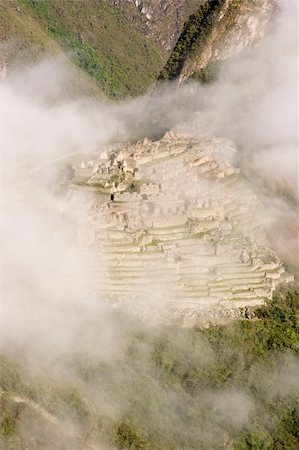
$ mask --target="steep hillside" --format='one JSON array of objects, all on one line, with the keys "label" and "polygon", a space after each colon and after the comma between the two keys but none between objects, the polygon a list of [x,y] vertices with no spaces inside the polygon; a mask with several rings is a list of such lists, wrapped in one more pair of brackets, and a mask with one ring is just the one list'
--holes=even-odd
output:
[{"label": "steep hillside", "polygon": [[121,9],[129,20],[133,22],[140,31],[154,41],[160,48],[168,51],[172,50],[182,30],[184,24],[187,19],[205,0],[118,0],[107,0],[113,5]]},{"label": "steep hillside", "polygon": [[238,321],[228,327],[212,327],[203,330],[169,327],[152,330],[143,327],[137,322],[129,322],[114,318],[115,324],[126,343],[121,354],[102,361],[76,357],[65,363],[64,378],[52,368],[46,369],[36,362],[35,377],[22,367],[22,358],[16,364],[11,357],[0,355],[0,450],[71,450],[148,449],[163,450],[184,449],[203,450],[298,449],[298,435],[299,417],[297,364],[295,358],[298,353],[298,317],[299,293],[294,290],[278,294],[269,308],[261,308],[258,321]]},{"label": "steep hillside", "polygon": [[214,0],[212,1],[207,1],[188,19],[173,51],[165,67],[160,75],[160,80],[170,80],[177,79],[181,82],[206,68],[211,63],[221,60],[238,53],[252,45],[262,37],[274,7],[274,2],[271,0]]},{"label": "steep hillside", "polygon": [[19,68],[38,61],[41,56],[56,56],[64,60],[65,68],[70,71],[70,79],[72,80],[65,95],[77,95],[78,93],[96,96],[103,96],[95,81],[84,71],[74,64],[70,58],[67,58],[59,44],[54,39],[32,14],[31,10],[24,6],[20,6],[17,0],[6,0],[0,3],[0,69],[6,68],[9,72],[15,68]]},{"label": "steep hillside", "polygon": [[6,43],[2,45],[4,57],[9,60],[22,53],[21,59],[28,61],[44,53],[61,53],[61,50],[68,52],[68,57],[79,69],[93,80],[108,97],[115,98],[142,94],[155,80],[164,63],[165,58],[155,45],[140,33],[126,18],[121,11],[102,0],[95,1],[91,0],[71,2],[64,0],[5,0],[0,6],[1,15],[0,22],[0,39]]},{"label": "steep hillside", "polygon": [[[68,60],[77,68],[81,88],[90,93],[95,94],[98,88],[110,98],[116,99],[143,94],[157,79],[170,80],[177,78],[181,81],[202,71],[212,62],[223,59],[251,45],[262,36],[273,8],[273,0],[254,1],[250,0],[179,0],[173,1],[133,0],[87,0],[83,1],[53,0],[3,0],[0,6],[0,19],[1,59],[9,61],[18,57],[19,62],[30,62],[43,54],[61,54],[66,51]],[[163,69],[172,48],[173,50],[166,65]]]}]

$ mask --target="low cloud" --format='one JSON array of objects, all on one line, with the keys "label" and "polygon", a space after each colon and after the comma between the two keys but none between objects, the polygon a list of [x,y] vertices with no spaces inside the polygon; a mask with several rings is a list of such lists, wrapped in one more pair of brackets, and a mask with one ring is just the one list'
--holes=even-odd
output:
[{"label": "low cloud", "polygon": [[[146,135],[154,138],[171,126],[184,123],[196,129],[200,136],[225,136],[234,141],[240,150],[238,160],[233,162],[240,166],[248,182],[260,197],[271,217],[278,219],[269,234],[285,258],[294,261],[298,258],[295,200],[298,194],[297,111],[296,99],[297,87],[297,30],[296,17],[289,9],[290,2],[284,2],[282,14],[265,40],[246,54],[226,63],[221,67],[218,81],[205,87],[190,83],[178,89],[171,85],[162,85],[143,97],[114,105],[85,98],[80,99],[62,98],[61,94],[71,78],[60,60],[45,60],[20,72],[11,72],[0,84],[0,103],[1,197],[0,240],[1,252],[0,309],[0,352],[21,357],[34,372],[35,365],[64,366],[62,360],[78,354],[97,362],[112,362],[112,380],[118,387],[126,382],[126,377],[118,373],[118,358],[126,349],[127,342],[117,315],[106,303],[103,295],[95,300],[86,282],[90,268],[88,258],[77,251],[77,216],[85,201],[83,197],[71,207],[65,205],[68,199],[56,195],[49,180],[57,168],[57,163],[70,160],[79,152],[93,151],[110,142],[127,140]],[[223,421],[242,428],[249,420],[255,409],[254,399],[237,389],[205,394],[205,400],[214,412],[215,423]],[[291,370],[275,372],[273,384],[297,387],[294,376],[294,365],[291,361]],[[154,386],[160,392],[169,408],[175,405],[185,413],[188,408],[175,394]],[[204,346],[201,353],[202,361],[190,348],[187,355],[205,366],[213,363],[213,354]],[[145,370],[152,369],[148,357],[152,347],[143,347],[139,350]],[[112,416],[127,406],[126,399],[115,398],[116,406],[110,404]],[[107,404],[98,390],[99,398],[93,398],[100,408]],[[93,397],[93,386],[91,382],[86,389],[86,396]],[[104,276],[106,268],[103,260],[99,276]],[[264,378],[259,377],[268,396]],[[279,189],[284,189],[289,196],[281,195]],[[68,376],[76,377],[68,367]]]}]

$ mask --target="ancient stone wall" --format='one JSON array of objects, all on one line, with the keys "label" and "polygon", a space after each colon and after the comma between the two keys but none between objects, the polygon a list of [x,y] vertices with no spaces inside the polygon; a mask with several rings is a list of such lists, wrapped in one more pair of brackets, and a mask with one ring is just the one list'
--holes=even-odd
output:
[{"label": "ancient stone wall", "polygon": [[[115,168],[114,174],[108,172],[108,179],[91,194],[97,197],[102,189],[111,193],[96,203],[91,202],[88,214],[84,214],[80,227],[81,246],[90,257],[90,274],[87,288],[110,301],[144,315],[149,306],[161,320],[166,317],[178,317],[187,323],[236,317],[262,303],[272,295],[273,290],[278,283],[290,280],[278,258],[269,247],[265,231],[265,219],[263,207],[229,160],[226,140],[208,139],[173,129],[158,143],[145,140],[134,145],[124,145],[119,158],[113,149],[105,160],[99,158],[74,168],[80,174],[89,167],[93,179],[92,168]],[[132,173],[126,175],[122,164],[113,164],[135,156],[137,181]],[[106,265],[104,281],[100,274],[104,260]],[[237,153],[236,149],[229,142],[229,153]],[[177,146],[181,151],[171,153],[169,149]],[[81,189],[91,185],[87,178]],[[156,156],[144,162],[146,155]]]}]

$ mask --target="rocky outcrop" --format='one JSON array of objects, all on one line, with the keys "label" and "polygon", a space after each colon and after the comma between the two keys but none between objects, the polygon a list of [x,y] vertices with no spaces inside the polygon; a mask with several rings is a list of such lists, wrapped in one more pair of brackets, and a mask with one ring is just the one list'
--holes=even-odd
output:
[{"label": "rocky outcrop", "polygon": [[172,50],[183,28],[185,22],[190,14],[194,12],[205,0],[108,0],[111,4],[121,9],[129,20],[134,23],[141,32],[154,41],[162,48],[166,50]]},{"label": "rocky outcrop", "polygon": [[180,83],[194,74],[199,72],[213,62],[225,59],[240,52],[253,45],[263,37],[268,23],[274,10],[274,0],[215,0],[206,1],[202,7],[193,14],[186,23],[175,47],[165,67],[161,73],[160,79],[165,80],[177,79]]}]

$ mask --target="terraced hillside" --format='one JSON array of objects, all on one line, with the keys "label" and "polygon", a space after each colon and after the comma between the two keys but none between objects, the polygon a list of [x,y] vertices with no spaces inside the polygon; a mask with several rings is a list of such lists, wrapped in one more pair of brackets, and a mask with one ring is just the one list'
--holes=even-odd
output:
[{"label": "terraced hillside", "polygon": [[147,139],[133,146],[114,146],[103,153],[95,155],[75,168],[75,174],[69,191],[68,200],[72,205],[71,197],[76,198],[76,193],[85,191],[87,197],[79,226],[82,250],[87,263],[87,276],[81,280],[86,289],[142,314],[149,312],[159,320],[166,317],[179,317],[188,323],[250,315],[251,309],[270,298],[278,282],[290,280],[278,258],[270,248],[265,234],[267,218],[259,201],[233,166],[232,162],[236,150],[230,142],[224,139],[207,139],[178,129],[167,133],[160,141],[152,142]]}]

